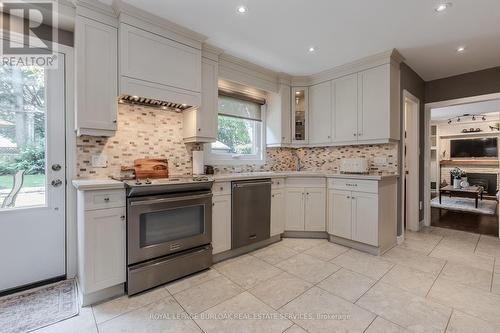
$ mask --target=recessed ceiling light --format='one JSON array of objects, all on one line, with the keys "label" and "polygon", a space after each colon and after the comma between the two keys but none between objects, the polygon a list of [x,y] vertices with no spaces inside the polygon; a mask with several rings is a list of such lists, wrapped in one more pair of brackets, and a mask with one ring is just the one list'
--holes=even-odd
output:
[{"label": "recessed ceiling light", "polygon": [[247,7],[246,7],[242,5],[242,6],[237,7],[237,12],[241,14],[245,14],[248,10]]},{"label": "recessed ceiling light", "polygon": [[442,12],[446,10],[447,9],[452,6],[452,3],[448,2],[449,3],[442,3],[438,5],[435,9],[436,12]]},{"label": "recessed ceiling light", "polygon": [[312,53],[313,52],[315,51],[315,47],[311,46],[312,47],[309,47],[308,51]]},{"label": "recessed ceiling light", "polygon": [[465,51],[465,47],[463,46],[459,47],[457,49],[458,54],[459,53],[461,53]]}]

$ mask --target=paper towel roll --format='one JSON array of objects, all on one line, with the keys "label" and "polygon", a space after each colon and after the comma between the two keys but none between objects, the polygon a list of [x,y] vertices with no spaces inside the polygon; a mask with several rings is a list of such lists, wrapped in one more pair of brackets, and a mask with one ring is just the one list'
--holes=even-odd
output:
[{"label": "paper towel roll", "polygon": [[193,175],[199,175],[204,174],[204,152],[202,151],[194,151],[192,152],[193,156]]}]

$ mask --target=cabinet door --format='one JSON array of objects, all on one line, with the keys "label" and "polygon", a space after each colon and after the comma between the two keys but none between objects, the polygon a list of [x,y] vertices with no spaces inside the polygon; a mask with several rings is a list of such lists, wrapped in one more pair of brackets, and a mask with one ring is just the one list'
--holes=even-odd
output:
[{"label": "cabinet door", "polygon": [[268,146],[279,146],[283,144],[291,144],[291,123],[290,119],[291,113],[290,105],[291,101],[291,89],[289,85],[280,84],[278,93],[269,92],[266,101],[266,142]]},{"label": "cabinet door", "polygon": [[304,231],[304,193],[303,188],[287,188],[285,196],[286,198],[286,211],[285,230],[290,231]]},{"label": "cabinet door", "polygon": [[308,231],[326,231],[326,189],[322,188],[305,188],[305,230]]},{"label": "cabinet door", "polygon": [[231,246],[231,195],[214,195],[213,198],[212,221],[212,238],[213,254],[219,253],[225,251],[230,250]]},{"label": "cabinet door", "polygon": [[85,292],[89,293],[126,282],[126,230],[125,207],[119,208],[105,209],[89,211],[85,211],[85,246],[85,268],[86,284]]},{"label": "cabinet door", "polygon": [[356,192],[352,192],[353,199],[353,215],[352,222],[353,220],[352,230],[353,240],[375,246],[378,246],[378,195],[376,194]]},{"label": "cabinet door", "polygon": [[331,142],[331,136],[332,132],[331,127],[332,106],[331,104],[332,100],[331,95],[332,95],[331,80],[320,84],[309,87],[309,144],[322,144]]},{"label": "cabinet door", "polygon": [[271,230],[270,235],[273,236],[278,235],[284,232],[285,210],[285,204],[284,189],[278,190],[272,190],[271,201]]},{"label": "cabinet door", "polygon": [[197,111],[197,122],[196,131],[198,132],[196,136],[202,137],[210,141],[215,141],[217,137],[218,91],[218,63],[208,59],[202,58],[202,102],[201,106]]},{"label": "cabinet door", "polygon": [[[76,128],[79,134],[92,134],[92,131],[115,131],[117,127],[117,96],[118,92],[117,59],[117,28],[77,15],[75,29],[76,77]],[[109,133],[104,132],[98,133],[93,134],[106,135],[113,135],[113,132]]]},{"label": "cabinet door", "polygon": [[390,65],[388,64],[360,72],[360,78],[361,102],[358,123],[358,140],[390,139],[390,135],[389,131],[390,125]]},{"label": "cabinet door", "polygon": [[333,114],[333,128],[334,142],[357,141],[358,103],[358,78],[357,74],[353,74],[334,80],[332,84]]},{"label": "cabinet door", "polygon": [[300,143],[304,144],[308,142],[308,87],[293,87],[292,90],[292,107],[291,105],[292,113],[292,142],[296,143]]},{"label": "cabinet door", "polygon": [[330,208],[332,216],[332,234],[336,236],[341,237],[348,239],[352,239],[352,213],[351,209],[352,205],[351,192],[343,190],[332,190],[331,193],[332,204]]},{"label": "cabinet door", "polygon": [[196,92],[201,92],[201,50],[194,48],[129,25],[121,22],[120,29],[120,74],[129,77]]}]

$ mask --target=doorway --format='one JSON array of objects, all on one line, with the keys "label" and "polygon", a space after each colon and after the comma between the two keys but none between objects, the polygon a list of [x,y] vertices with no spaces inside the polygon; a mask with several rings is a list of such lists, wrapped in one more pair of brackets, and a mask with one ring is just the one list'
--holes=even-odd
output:
[{"label": "doorway", "polygon": [[66,187],[65,138],[65,55],[59,52],[55,69],[32,66],[18,67],[4,65],[0,67],[0,91],[2,107],[0,111],[0,264],[2,268],[2,277],[0,281],[0,292],[4,293],[41,282],[65,277],[66,271],[65,235]]},{"label": "doorway", "polygon": [[429,135],[425,145],[425,201],[426,211],[425,224],[482,234],[499,236],[498,198],[500,167],[499,159],[500,107],[500,94],[492,94],[434,103],[426,105],[425,121],[426,131]]},{"label": "doorway", "polygon": [[420,210],[419,193],[419,164],[420,156],[419,133],[419,120],[420,100],[405,90],[403,93],[404,102],[403,119],[404,130],[403,141],[403,168],[404,172],[403,207],[403,230],[419,231],[420,227],[420,219],[419,214]]}]

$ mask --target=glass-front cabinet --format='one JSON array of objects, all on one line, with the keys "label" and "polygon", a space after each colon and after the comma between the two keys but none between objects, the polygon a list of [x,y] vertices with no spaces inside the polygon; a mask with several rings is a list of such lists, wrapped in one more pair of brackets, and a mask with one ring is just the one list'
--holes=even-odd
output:
[{"label": "glass-front cabinet", "polygon": [[307,127],[308,125],[308,87],[293,87],[292,90],[292,140],[295,143],[307,143],[308,133]]}]

